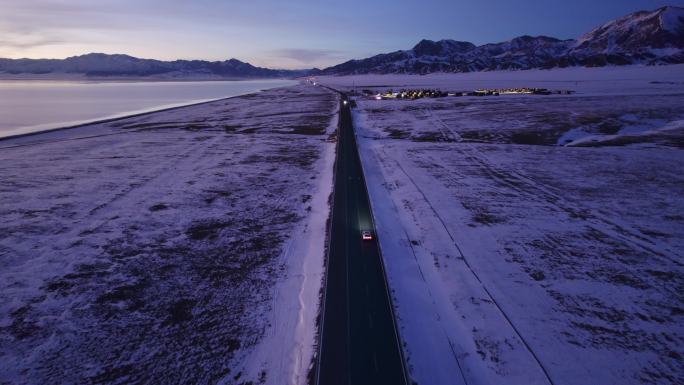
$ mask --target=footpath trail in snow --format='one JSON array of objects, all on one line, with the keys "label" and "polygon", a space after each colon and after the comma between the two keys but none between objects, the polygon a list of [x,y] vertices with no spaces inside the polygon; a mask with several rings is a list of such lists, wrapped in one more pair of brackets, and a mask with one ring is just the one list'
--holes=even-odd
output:
[{"label": "footpath trail in snow", "polygon": [[[621,84],[618,78],[600,81],[605,72],[558,71],[557,83],[581,82],[582,93],[569,96],[516,96],[493,98],[451,98],[410,101],[357,99],[355,125],[380,240],[412,378],[419,384],[552,384],[624,383],[676,384],[683,382],[684,347],[684,225],[682,192],[684,188],[684,139],[684,76],[664,71],[665,76],[650,68]],[[396,90],[407,84],[457,89],[465,79],[477,85],[478,74],[447,76],[390,76],[318,79],[344,89],[393,84]],[[531,74],[482,74],[489,85],[496,85],[497,76],[522,86]],[[553,87],[553,83],[540,81],[537,86]],[[579,127],[582,132],[561,138]],[[543,74],[543,79],[553,79],[553,73]],[[666,77],[668,83],[650,82]]]},{"label": "footpath trail in snow", "polygon": [[237,383],[304,384],[315,344],[315,324],[323,267],[325,230],[332,180],[336,95],[322,88],[300,85],[174,110],[83,127],[0,141],[0,328],[0,383],[25,384],[68,383]]}]

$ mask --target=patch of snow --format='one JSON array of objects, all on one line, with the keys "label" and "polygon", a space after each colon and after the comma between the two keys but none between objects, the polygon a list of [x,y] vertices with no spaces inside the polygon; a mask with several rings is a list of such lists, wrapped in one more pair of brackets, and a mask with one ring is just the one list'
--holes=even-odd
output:
[{"label": "patch of snow", "polygon": [[626,126],[614,135],[588,135],[583,137],[579,137],[570,142],[565,143],[566,146],[604,145],[608,145],[616,143],[646,143],[659,140],[664,137],[672,137],[675,142],[684,136],[684,120],[676,120],[665,123],[665,121],[658,119],[648,121]]},{"label": "patch of snow", "polygon": [[674,7],[667,7],[665,11],[661,13],[660,18],[660,24],[663,29],[675,34],[684,32],[684,8]]},{"label": "patch of snow", "polygon": [[664,57],[677,55],[682,53],[683,50],[680,48],[676,48],[670,47],[668,48],[649,48],[648,51],[649,52],[658,57]]},{"label": "patch of snow", "polygon": [[585,127],[580,126],[572,129],[566,132],[560,137],[558,139],[556,143],[558,145],[564,145],[589,136],[594,136],[590,131],[589,133]]},{"label": "patch of snow", "polygon": [[618,133],[618,135],[632,134],[636,134],[641,133],[652,130],[656,127],[664,126],[667,122],[661,119],[647,119],[640,121],[634,121],[632,124],[624,126]]}]

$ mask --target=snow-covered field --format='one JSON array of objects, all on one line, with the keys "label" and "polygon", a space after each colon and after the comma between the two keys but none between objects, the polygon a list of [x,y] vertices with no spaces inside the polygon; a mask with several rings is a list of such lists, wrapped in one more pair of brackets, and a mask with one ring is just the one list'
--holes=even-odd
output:
[{"label": "snow-covered field", "polygon": [[579,93],[568,96],[509,96],[380,101],[356,98],[355,123],[378,232],[412,378],[419,384],[658,384],[684,383],[684,198],[684,124],[684,69],[680,66],[670,66],[418,76],[381,76],[318,78],[320,82],[343,88],[367,88],[436,87],[444,89],[523,86],[575,89]]},{"label": "snow-covered field", "polygon": [[303,384],[309,368],[315,341],[315,322],[323,268],[324,244],[332,181],[336,96],[325,89],[300,85],[92,126],[0,141],[0,383],[23,384],[82,383]]}]

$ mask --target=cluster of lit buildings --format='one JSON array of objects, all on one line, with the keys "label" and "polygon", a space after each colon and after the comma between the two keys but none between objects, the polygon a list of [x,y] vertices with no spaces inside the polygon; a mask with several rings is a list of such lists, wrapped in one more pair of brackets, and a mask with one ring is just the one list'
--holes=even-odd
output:
[{"label": "cluster of lit buildings", "polygon": [[479,89],[472,92],[463,93],[460,95],[467,96],[489,96],[523,94],[545,95],[558,94],[570,94],[574,91],[566,90],[551,90],[544,88],[533,88],[523,87],[521,88],[514,88],[492,89]]},{"label": "cluster of lit buildings", "polygon": [[373,96],[378,100],[385,99],[410,99],[431,98],[435,98],[448,96],[448,93],[435,89],[403,89],[395,93],[393,90],[389,90],[383,93],[379,93]]},{"label": "cluster of lit buildings", "polygon": [[377,100],[390,99],[405,99],[434,98],[449,96],[495,96],[504,95],[527,94],[534,95],[571,94],[575,91],[565,90],[551,90],[544,88],[533,88],[524,87],[520,88],[481,89],[472,91],[454,92],[446,92],[435,89],[403,89],[397,92],[390,89],[385,92],[378,93],[368,90],[362,92],[367,96],[372,97]]}]

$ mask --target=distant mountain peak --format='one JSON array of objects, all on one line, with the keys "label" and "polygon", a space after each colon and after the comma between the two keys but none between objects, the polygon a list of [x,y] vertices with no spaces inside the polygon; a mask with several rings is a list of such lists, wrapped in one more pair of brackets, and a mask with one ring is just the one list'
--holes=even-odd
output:
[{"label": "distant mountain peak", "polygon": [[668,6],[659,8],[653,11],[639,11],[608,22],[592,30],[578,39],[575,47],[586,49],[588,48],[606,53],[652,48],[684,48],[684,8]]},{"label": "distant mountain peak", "polygon": [[465,52],[475,48],[475,45],[469,42],[459,41],[449,39],[445,39],[437,41],[423,39],[411,49],[416,56],[442,56],[450,54],[454,52]]},{"label": "distant mountain peak", "polygon": [[557,42],[563,41],[554,37],[551,37],[543,35],[534,36],[528,35],[524,35],[511,39],[511,41],[520,41],[525,42],[536,41]]},{"label": "distant mountain peak", "polygon": [[659,15],[659,20],[663,29],[671,33],[680,35],[680,36],[684,34],[684,8],[680,7],[670,6],[666,6],[658,9]]}]

